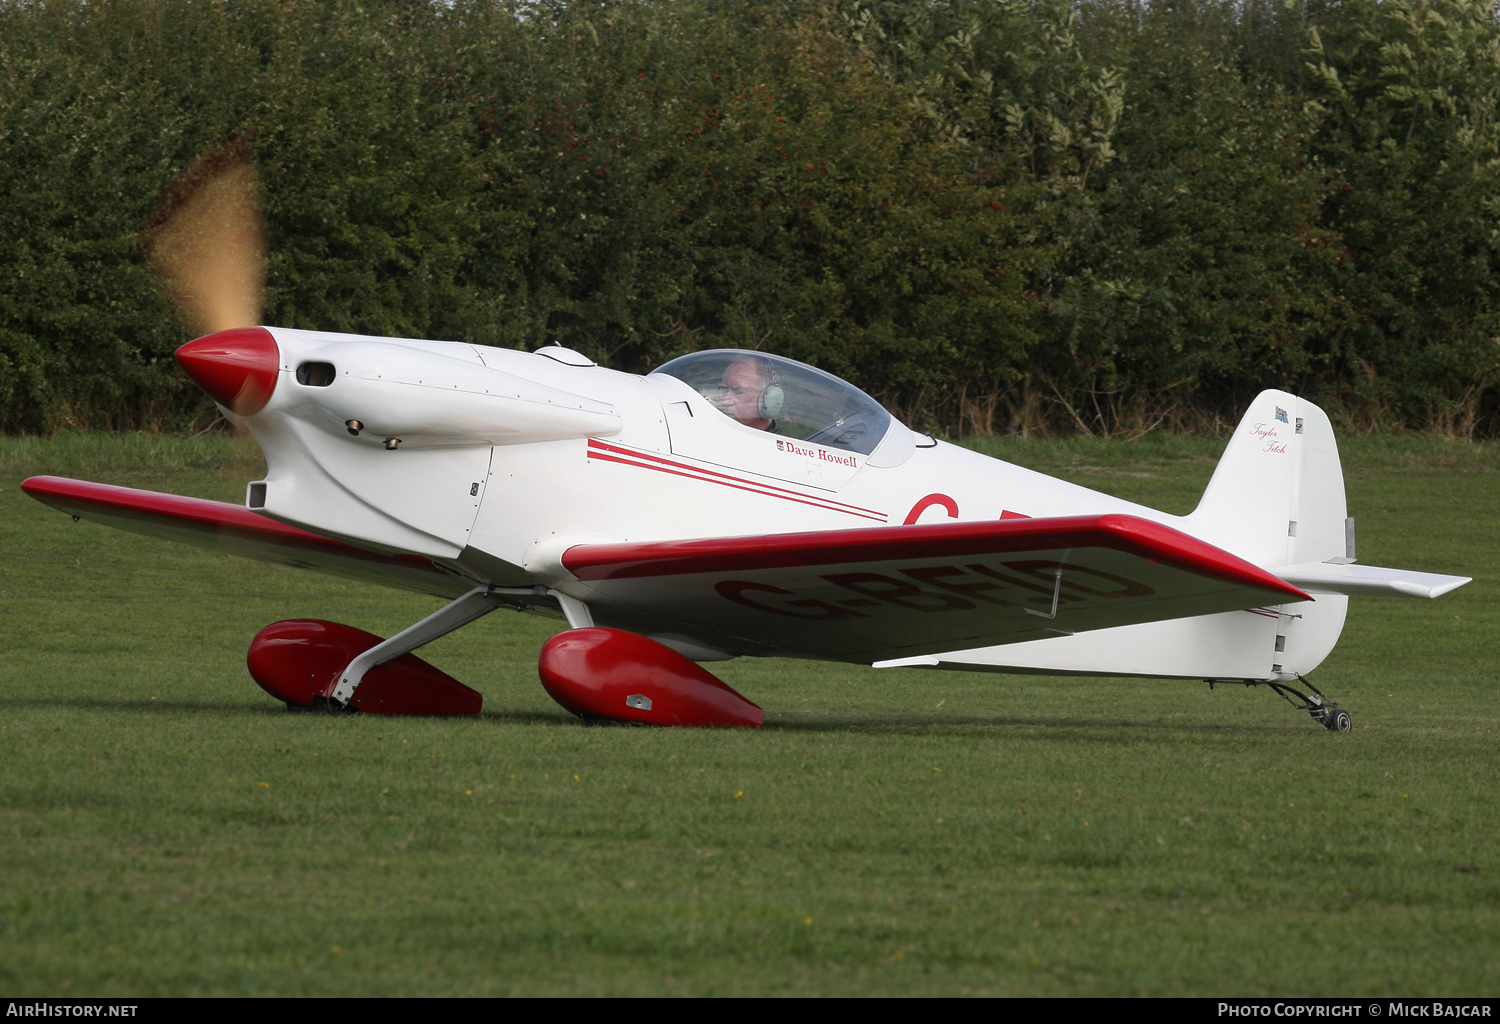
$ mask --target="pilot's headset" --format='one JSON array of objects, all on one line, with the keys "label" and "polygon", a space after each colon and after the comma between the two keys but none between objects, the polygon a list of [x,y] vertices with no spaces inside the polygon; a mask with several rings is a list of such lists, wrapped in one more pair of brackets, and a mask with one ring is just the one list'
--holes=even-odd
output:
[{"label": "pilot's headset", "polygon": [[770,371],[769,381],[760,391],[757,404],[757,412],[762,418],[774,420],[782,411],[786,400],[780,377],[774,364],[768,359],[760,358]]}]

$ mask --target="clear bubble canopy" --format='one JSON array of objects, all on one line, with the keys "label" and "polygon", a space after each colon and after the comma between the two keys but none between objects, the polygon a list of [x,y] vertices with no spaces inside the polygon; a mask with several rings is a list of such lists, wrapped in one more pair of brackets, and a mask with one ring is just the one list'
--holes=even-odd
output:
[{"label": "clear bubble canopy", "polygon": [[809,365],[785,357],[748,350],[721,349],[694,353],[674,359],[651,372],[669,375],[685,382],[718,410],[748,426],[791,438],[868,455],[875,449],[890,427],[892,417],[874,399],[844,380]]}]

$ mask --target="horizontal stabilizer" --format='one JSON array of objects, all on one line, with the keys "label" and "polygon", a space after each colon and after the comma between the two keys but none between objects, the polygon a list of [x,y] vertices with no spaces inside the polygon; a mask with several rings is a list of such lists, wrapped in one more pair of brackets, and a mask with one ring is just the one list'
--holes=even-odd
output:
[{"label": "horizontal stabilizer", "polygon": [[1286,582],[1311,593],[1333,593],[1354,596],[1395,596],[1433,599],[1443,595],[1471,581],[1471,577],[1453,576],[1363,565],[1315,562],[1270,569],[1271,573]]}]

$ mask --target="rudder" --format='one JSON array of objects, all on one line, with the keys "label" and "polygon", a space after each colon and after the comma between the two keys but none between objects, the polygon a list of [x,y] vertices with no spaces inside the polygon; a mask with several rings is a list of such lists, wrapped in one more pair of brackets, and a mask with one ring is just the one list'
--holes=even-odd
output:
[{"label": "rudder", "polygon": [[[1199,504],[1187,521],[1189,532],[1267,569],[1309,563],[1352,562],[1354,553],[1352,522],[1348,520],[1343,476],[1336,440],[1328,416],[1316,405],[1284,391],[1268,390],[1257,396],[1236,429]],[[1272,676],[1286,681],[1312,671],[1329,655],[1341,634],[1349,600],[1341,594],[1317,594],[1314,602],[1279,606]]]},{"label": "rudder", "polygon": [[1317,406],[1285,391],[1267,390],[1257,396],[1238,425],[1196,510],[1188,518],[1189,532],[1264,567],[1352,558],[1352,530],[1348,528],[1345,489],[1336,440],[1328,416]]}]

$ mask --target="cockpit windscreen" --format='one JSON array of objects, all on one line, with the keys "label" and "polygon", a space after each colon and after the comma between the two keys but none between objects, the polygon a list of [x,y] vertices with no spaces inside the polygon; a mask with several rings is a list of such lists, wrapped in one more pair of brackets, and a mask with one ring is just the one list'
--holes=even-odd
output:
[{"label": "cockpit windscreen", "polygon": [[889,428],[891,416],[869,396],[841,379],[816,368],[781,356],[742,350],[712,350],[682,356],[659,367],[652,373],[670,375],[687,383],[715,408],[748,427],[787,437],[867,455],[873,451]]}]

